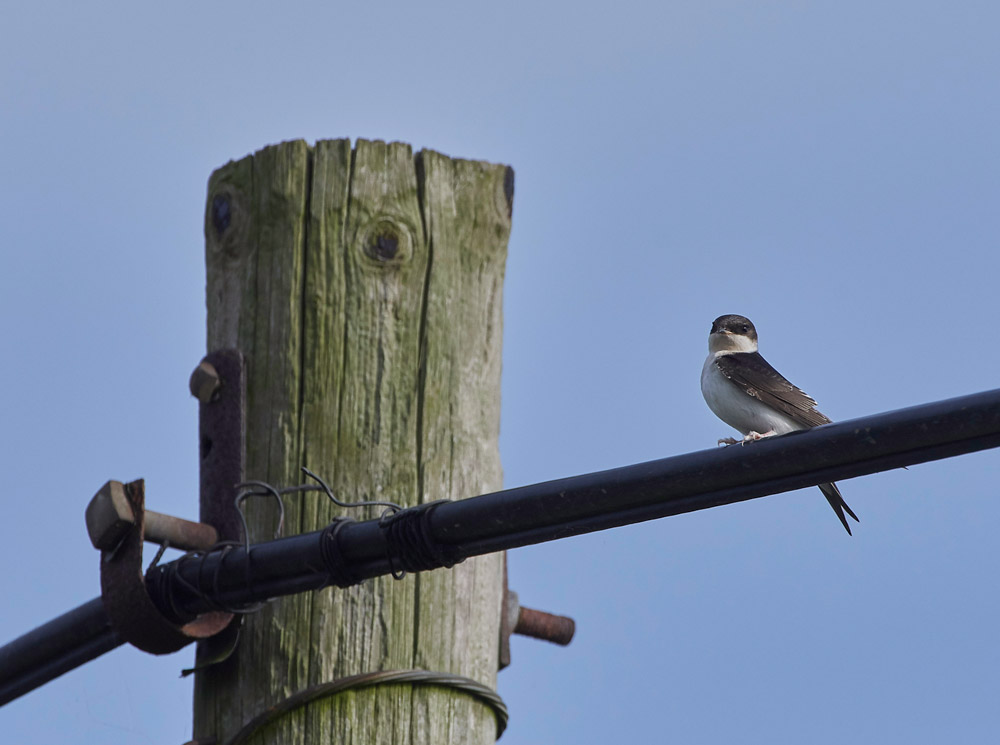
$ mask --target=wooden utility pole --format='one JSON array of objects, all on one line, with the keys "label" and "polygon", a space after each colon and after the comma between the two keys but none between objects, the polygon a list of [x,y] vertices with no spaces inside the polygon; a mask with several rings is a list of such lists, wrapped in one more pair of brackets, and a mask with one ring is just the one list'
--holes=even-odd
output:
[{"label": "wooden utility pole", "polygon": [[[208,349],[237,348],[247,357],[247,477],[282,486],[303,483],[302,465],[324,477],[342,501],[386,500],[406,505],[489,492],[502,487],[498,448],[502,289],[513,192],[513,171],[505,166],[454,159],[426,150],[414,157],[410,145],[359,140],[353,152],[347,139],[274,145],[215,171],[209,182],[206,218]],[[282,599],[247,617],[234,657],[196,676],[193,735],[222,742],[263,710],[314,684],[363,673],[414,668],[460,674],[495,688],[502,590],[502,555],[494,554],[400,580],[379,578],[348,589],[326,589]],[[480,701],[453,689],[396,683],[347,691],[291,711],[253,737],[253,743],[492,743],[497,735],[494,712]],[[380,511],[338,509],[318,492],[286,496],[286,533],[316,530],[338,515],[370,519]],[[271,539],[278,519],[274,502],[261,499],[247,507],[252,538]]]}]

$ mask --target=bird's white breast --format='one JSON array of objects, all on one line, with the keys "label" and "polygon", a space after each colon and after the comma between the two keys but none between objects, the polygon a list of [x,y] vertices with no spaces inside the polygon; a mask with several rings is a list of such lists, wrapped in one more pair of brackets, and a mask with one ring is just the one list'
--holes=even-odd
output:
[{"label": "bird's white breast", "polygon": [[782,434],[804,428],[784,415],[749,395],[725,376],[715,363],[717,354],[709,354],[704,364],[701,376],[701,387],[703,395],[710,409],[723,421],[746,436],[751,430],[762,434],[772,431]]}]

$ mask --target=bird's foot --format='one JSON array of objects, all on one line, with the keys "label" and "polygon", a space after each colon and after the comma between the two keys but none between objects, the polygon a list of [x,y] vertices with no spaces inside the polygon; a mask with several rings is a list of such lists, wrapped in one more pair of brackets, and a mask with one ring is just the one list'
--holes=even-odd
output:
[{"label": "bird's foot", "polygon": [[726,437],[718,440],[716,444],[720,446],[724,445],[728,446],[743,442],[731,437]]},{"label": "bird's foot", "polygon": [[776,431],[774,429],[764,433],[760,433],[751,430],[743,439],[741,444],[760,440],[764,438],[776,435]]}]

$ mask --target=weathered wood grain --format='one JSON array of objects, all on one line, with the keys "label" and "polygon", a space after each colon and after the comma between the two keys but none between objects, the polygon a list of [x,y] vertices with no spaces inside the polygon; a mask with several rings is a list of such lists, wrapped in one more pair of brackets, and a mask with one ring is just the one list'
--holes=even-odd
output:
[{"label": "weathered wood grain", "polygon": [[[502,319],[501,297],[510,224],[508,203],[504,194],[505,169],[484,163],[452,159],[427,149],[421,154],[424,188],[423,212],[432,260],[427,280],[424,343],[425,361],[421,403],[421,501],[461,497],[498,490],[503,484],[498,450]],[[421,574],[415,578],[418,586],[416,665],[427,669],[455,671],[493,687],[496,683],[502,576],[502,553],[471,559],[449,570]],[[420,742],[437,743],[470,742],[489,743],[494,740],[493,714],[482,705],[439,689],[422,688],[414,692],[415,724]]]},{"label": "weathered wood grain", "polygon": [[[302,464],[326,477],[342,500],[383,499],[406,505],[443,498],[461,498],[501,487],[498,449],[502,282],[510,220],[511,171],[502,166],[455,160],[426,150],[415,158],[408,144],[363,141],[331,140],[310,148],[303,142],[282,143],[219,169],[210,179],[206,219],[208,349],[235,346],[248,358],[248,477],[280,485],[299,483]],[[247,619],[238,653],[230,661],[197,675],[194,734],[224,738],[267,706],[308,685],[365,672],[416,667],[463,674],[495,686],[502,576],[499,554],[398,581],[382,578],[345,590],[333,589],[282,599]],[[260,733],[255,742],[308,743],[486,743],[496,737],[493,712],[465,695],[441,689],[391,685],[346,692],[291,713]],[[343,511],[315,493],[286,498],[287,531],[315,530]],[[248,510],[253,535],[264,538],[275,528],[275,508],[264,501]]]}]

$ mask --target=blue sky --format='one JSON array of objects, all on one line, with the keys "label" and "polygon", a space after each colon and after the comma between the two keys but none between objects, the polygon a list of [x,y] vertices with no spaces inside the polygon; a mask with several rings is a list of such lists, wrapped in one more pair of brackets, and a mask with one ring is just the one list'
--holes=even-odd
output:
[{"label": "blue sky", "polygon": [[[0,390],[4,391],[0,454],[6,484],[0,536],[1,643],[98,594],[97,556],[85,536],[82,509],[105,480],[146,477],[151,507],[179,515],[196,515],[196,409],[186,379],[204,351],[203,211],[206,179],[214,168],[275,141],[349,136],[401,140],[458,156],[512,164],[518,175],[506,286],[501,450],[507,487],[711,447],[730,431],[707,410],[697,387],[710,321],[721,313],[744,313],[756,322],[764,355],[838,420],[996,387],[1000,157],[1000,9],[986,2],[685,2],[668,3],[342,4],[328,3],[21,4],[0,17]],[[840,483],[861,522],[850,539],[815,488],[511,552],[510,582],[525,604],[574,616],[579,633],[568,649],[515,637],[512,664],[498,679],[512,718],[504,743],[641,741],[798,743],[987,741],[995,736],[998,671],[995,533],[997,453],[988,452]],[[177,678],[192,652],[156,659],[124,647],[0,710],[0,726],[12,743],[180,743],[190,736],[190,684]]]}]

